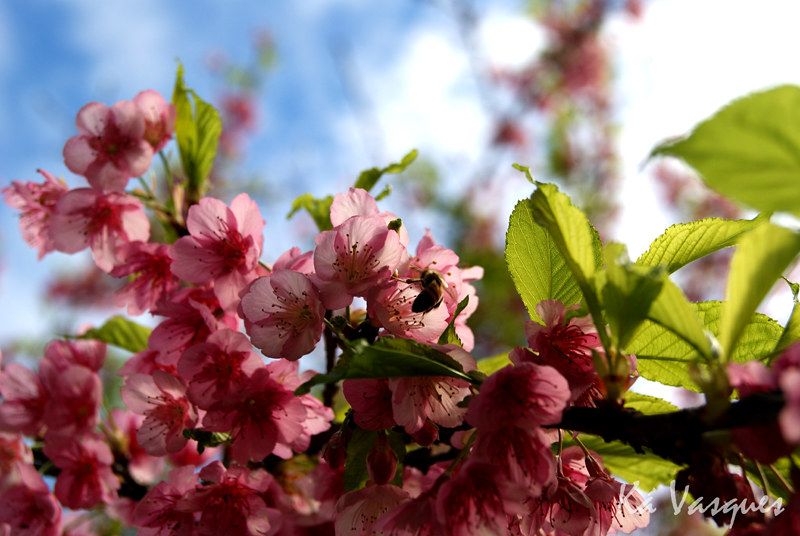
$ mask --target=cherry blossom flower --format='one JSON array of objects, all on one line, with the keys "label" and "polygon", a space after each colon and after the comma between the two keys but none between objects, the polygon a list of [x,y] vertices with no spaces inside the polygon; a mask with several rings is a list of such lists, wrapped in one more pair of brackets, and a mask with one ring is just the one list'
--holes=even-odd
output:
[{"label": "cherry blossom flower", "polygon": [[105,360],[107,348],[105,342],[94,340],[55,340],[46,345],[44,359],[48,361],[48,365],[52,365],[58,370],[64,370],[71,365],[80,365],[96,372],[101,369]]},{"label": "cherry blossom flower", "polygon": [[649,524],[649,510],[644,504],[644,500],[634,487],[611,478],[599,462],[599,457],[595,452],[585,458],[590,477],[585,485],[584,492],[593,502],[597,510],[599,524],[596,530],[598,534],[607,534],[612,529],[628,534]]},{"label": "cherry blossom flower", "polygon": [[393,427],[395,423],[393,415],[392,394],[388,384],[388,380],[382,379],[344,380],[342,387],[343,393],[354,412],[354,420],[358,426],[366,430],[381,430]]},{"label": "cherry blossom flower", "polygon": [[242,193],[236,196],[229,207],[217,199],[206,197],[190,208],[187,219],[187,227],[190,234],[177,240],[170,251],[170,256],[173,260],[171,270],[176,276],[192,284],[214,283],[214,291],[225,311],[234,311],[239,299],[239,293],[257,276],[256,267],[262,250],[263,240],[262,230],[265,224],[257,205],[247,194]]},{"label": "cherry blossom flower", "polygon": [[398,457],[390,445],[386,436],[384,433],[379,433],[376,440],[366,459],[367,472],[371,481],[378,485],[387,484],[392,481],[395,475],[397,468]]},{"label": "cherry blossom flower", "polygon": [[33,463],[33,455],[31,449],[26,444],[21,434],[17,433],[16,434],[0,432],[0,490],[21,480],[21,465],[29,465]]},{"label": "cherry blossom flower", "polygon": [[222,329],[211,334],[206,341],[192,346],[183,354],[178,363],[179,376],[188,382],[187,395],[190,401],[201,408],[207,409],[215,402],[241,389],[250,375],[263,365],[262,360],[253,352],[247,337],[240,332],[228,329]]},{"label": "cherry blossom flower", "polygon": [[316,247],[314,255],[315,275],[319,282],[318,286],[324,305],[329,309],[338,309],[349,305],[353,296],[365,296],[372,289],[388,282],[400,262],[404,249],[396,232],[388,229],[383,218],[379,216],[353,216],[332,230],[320,232],[315,239]]},{"label": "cherry blossom flower", "polygon": [[239,392],[233,393],[211,406],[203,420],[203,429],[213,432],[231,432],[233,443],[230,450],[231,459],[243,464],[251,460],[258,461],[273,453],[291,456],[290,445],[303,433],[303,423],[307,414],[305,407],[299,398],[272,377],[268,369],[264,367],[256,370],[248,379]]},{"label": "cherry blossom flower", "polygon": [[[391,222],[398,219],[396,215],[390,212],[386,211],[381,212],[374,197],[365,190],[361,188],[356,188],[350,187],[347,193],[336,193],[331,204],[330,213],[331,222],[334,227],[341,225],[348,219],[353,216],[380,216],[387,225]],[[405,226],[401,225],[397,232],[401,243],[405,248],[409,243],[409,237]]]},{"label": "cherry blossom flower", "polygon": [[94,437],[86,436],[78,438],[58,435],[52,438],[48,437],[45,442],[44,453],[60,470],[53,491],[63,506],[74,509],[90,508],[100,503],[112,503],[116,498],[120,482],[111,470],[111,466],[114,460],[110,449],[106,443]]},{"label": "cherry blossom flower", "polygon": [[123,245],[133,241],[146,241],[149,237],[149,222],[140,202],[135,197],[119,192],[103,192],[97,189],[79,188],[70,191],[62,196],[56,205],[50,228],[55,249],[65,253],[75,253],[89,246],[93,258],[98,267],[108,273],[121,261],[120,250]]},{"label": "cherry blossom flower", "polygon": [[586,496],[581,487],[568,477],[559,475],[557,479],[557,485],[553,487],[553,491],[531,502],[531,514],[523,518],[524,534],[539,534],[538,529],[547,535],[555,531],[573,535],[585,535],[587,531],[598,523],[598,516],[596,507],[590,498]]},{"label": "cherry blossom flower", "polygon": [[483,383],[480,391],[471,402],[467,411],[466,420],[480,430],[500,429],[509,426],[518,426],[525,429],[544,424],[553,424],[559,422],[563,410],[568,403],[569,391],[566,380],[553,367],[536,365],[532,363],[522,363],[515,366],[508,366],[490,375]]},{"label": "cherry blossom flower", "polygon": [[30,437],[38,437],[44,426],[45,407],[49,398],[48,392],[43,386],[39,375],[20,364],[10,363],[0,373],[0,394],[3,400],[0,404],[0,430],[14,433],[19,432]]},{"label": "cherry blossom flower", "polygon": [[40,375],[44,387],[49,396],[44,410],[44,421],[47,427],[46,440],[54,435],[71,436],[91,432],[99,421],[99,410],[102,400],[102,382],[98,374],[92,370],[80,365],[70,365],[60,370],[47,360],[42,360],[40,367]]},{"label": "cherry blossom flower", "polygon": [[79,134],[70,138],[65,145],[63,152],[65,164],[70,171],[86,177],[91,186],[98,189],[119,191],[124,190],[130,178],[144,174],[150,166],[153,155],[153,148],[144,137],[146,125],[145,119],[137,105],[129,101],[119,101],[110,108],[102,103],[93,102],[86,105],[77,113],[76,124]]},{"label": "cherry blossom flower", "polygon": [[337,535],[370,536],[378,533],[374,530],[373,526],[380,517],[403,502],[408,498],[408,494],[400,488],[389,484],[370,486],[344,494],[336,504],[335,526]]},{"label": "cherry blossom flower", "polygon": [[143,137],[152,147],[154,153],[162,149],[172,137],[174,130],[177,113],[174,105],[167,102],[162,95],[153,90],[146,90],[139,93],[133,98],[133,102],[138,108],[142,115],[145,125]]},{"label": "cherry blossom flower", "polygon": [[0,191],[4,196],[5,203],[11,207],[21,212],[20,216],[19,227],[22,237],[28,245],[38,250],[38,259],[42,259],[46,254],[54,250],[55,246],[50,232],[51,222],[57,202],[68,190],[66,184],[48,172],[40,169],[36,170],[46,178],[44,183],[13,181],[10,186],[4,187]]},{"label": "cherry blossom flower", "polygon": [[137,414],[127,409],[117,408],[111,410],[108,429],[114,431],[114,440],[115,450],[121,451],[128,461],[128,472],[138,484],[146,485],[154,483],[164,468],[164,459],[161,457],[149,456],[139,444],[136,438],[136,433],[144,421],[144,415]]},{"label": "cherry blossom flower", "polygon": [[567,309],[562,303],[555,300],[544,300],[536,306],[536,312],[546,324],[543,325],[533,321],[526,322],[526,334],[529,347],[539,353],[536,362],[556,368],[568,380],[573,400],[590,387],[596,374],[593,363],[592,350],[603,352],[598,335],[590,318],[573,318],[565,326],[564,321]]},{"label": "cherry blossom flower", "polygon": [[32,465],[21,464],[21,477],[19,481],[10,486],[0,489],[0,534],[3,534],[3,526],[7,527],[5,535],[36,536],[61,536],[61,524],[62,513],[61,508],[41,476]]},{"label": "cherry blossom flower", "polygon": [[190,536],[194,535],[195,513],[192,509],[184,510],[178,509],[178,503],[186,496],[193,492],[198,483],[198,475],[194,474],[194,467],[178,467],[170,471],[167,481],[160,482],[148,491],[135,508],[132,521],[136,525],[142,527],[138,532],[139,536]]},{"label": "cherry blossom flower", "polygon": [[272,267],[272,271],[285,270],[293,270],[309,276],[314,272],[313,251],[304,252],[299,248],[294,246],[282,254],[275,262]]},{"label": "cherry blossom flower", "polygon": [[[395,422],[404,427],[406,432],[412,434],[422,429],[427,419],[443,427],[455,427],[463,422],[466,409],[458,406],[461,401],[472,393],[468,381],[447,377],[409,377],[407,378],[391,378],[388,384],[392,394],[392,413]],[[447,348],[446,352],[460,364],[465,372],[476,369],[476,361],[467,352],[457,347]]]},{"label": "cherry blossom flower", "polygon": [[161,244],[137,241],[129,243],[121,247],[119,251],[119,257],[123,260],[109,274],[114,277],[120,277],[133,276],[124,287],[116,291],[114,295],[114,304],[119,307],[126,306],[129,315],[136,316],[155,307],[159,303],[167,299],[178,290],[181,281],[172,273],[170,268],[172,261],[168,254],[169,246],[165,244]]},{"label": "cherry blossom flower", "polygon": [[210,334],[220,329],[226,328],[237,330],[239,326],[238,319],[234,316],[221,311],[219,302],[211,289],[195,287],[180,290],[168,301],[163,303],[151,312],[166,317],[152,332],[148,340],[149,348],[158,350],[157,363],[162,366],[176,366],[181,355],[192,346],[206,341]]},{"label": "cherry blossom flower", "polygon": [[137,432],[137,440],[147,453],[154,456],[161,456],[179,451],[186,445],[187,440],[183,435],[184,428],[194,428],[198,418],[197,411],[186,398],[185,387],[179,378],[160,370],[155,370],[152,375],[136,374],[129,376],[121,390],[122,400],[130,410],[145,416],[145,420]]},{"label": "cherry blossom flower", "polygon": [[441,484],[437,494],[435,507],[439,522],[447,528],[447,533],[452,536],[470,536],[476,534],[504,534],[508,526],[509,516],[520,514],[525,511],[523,504],[525,497],[523,488],[513,483],[504,480],[494,466],[476,459],[470,459],[460,467],[453,477]]},{"label": "cherry blossom flower", "polygon": [[296,360],[312,351],[322,336],[325,311],[316,289],[307,276],[299,272],[288,270],[276,270],[269,276],[262,277],[254,281],[242,294],[239,313],[244,320],[245,327],[253,345],[260,349],[265,356],[272,358],[282,358],[290,360]]},{"label": "cherry blossom flower", "polygon": [[374,523],[373,528],[374,533],[389,536],[403,536],[407,535],[422,536],[439,536],[450,533],[448,528],[440,523],[436,511],[436,495],[438,487],[402,503],[384,514]]},{"label": "cherry blossom flower", "polygon": [[270,474],[262,470],[251,471],[244,467],[235,465],[226,470],[220,461],[215,461],[202,469],[199,474],[200,480],[205,484],[197,487],[178,502],[177,509],[181,511],[201,513],[195,528],[195,534],[206,536],[214,536],[222,534],[230,534],[260,536],[268,536],[276,533],[281,526],[282,518],[280,511],[267,505],[261,495],[271,487],[274,480]]},{"label": "cherry blossom flower", "polygon": [[441,306],[425,312],[413,312],[412,307],[417,297],[421,291],[419,283],[402,280],[397,280],[388,285],[380,287],[369,294],[367,301],[369,317],[374,319],[388,332],[398,337],[407,338],[427,343],[435,343],[447,327],[450,315],[446,306]]}]

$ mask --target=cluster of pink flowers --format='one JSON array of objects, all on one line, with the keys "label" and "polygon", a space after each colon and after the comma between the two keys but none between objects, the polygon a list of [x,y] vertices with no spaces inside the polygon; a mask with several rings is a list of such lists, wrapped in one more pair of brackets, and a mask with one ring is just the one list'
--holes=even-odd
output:
[{"label": "cluster of pink flowers", "polygon": [[[590,318],[566,320],[561,302],[543,301],[536,310],[546,324],[529,323],[528,346],[511,351],[512,364],[483,380],[438,376],[347,379],[341,389],[350,408],[343,422],[334,423],[334,410],[311,394],[294,394],[315,372],[300,372],[298,360],[315,349],[328,329],[332,344],[348,347],[348,333],[372,343],[378,337],[409,339],[433,347],[464,373],[475,372],[474,337],[466,322],[479,303],[472,282],[482,277],[481,267],[463,268],[455,252],[437,244],[428,230],[411,253],[409,237],[399,217],[381,210],[367,190],[353,188],[332,198],[329,229],[317,234],[313,252],[292,248],[270,265],[261,263],[264,222],[256,202],[242,193],[229,204],[205,196],[174,221],[186,221],[180,237],[170,244],[151,242],[143,203],[123,191],[131,177],[143,174],[174,132],[175,109],[150,90],[111,108],[92,102],[78,113],[78,133],[63,148],[66,167],[88,179],[89,187],[71,189],[44,171],[45,183],[15,183],[3,190],[7,203],[22,212],[23,237],[43,255],[54,250],[73,253],[88,247],[98,268],[127,282],[113,299],[132,316],[148,312],[160,319],[143,348],[121,367],[123,409],[102,410],[105,344],[89,340],[51,342],[36,370],[11,362],[0,373],[0,465],[0,534],[30,529],[37,534],[62,534],[62,506],[76,511],[105,505],[107,513],[139,529],[141,535],[238,534],[306,534],[334,530],[336,534],[477,534],[481,533],[603,535],[615,530],[627,532],[648,523],[638,493],[608,476],[598,454],[572,447],[554,456],[550,448],[560,435],[555,429],[569,405],[593,406],[604,398],[603,381],[594,369],[592,354],[604,352]],[[396,479],[403,452],[391,440],[404,433],[421,447],[448,449],[453,459],[432,464],[424,473],[409,463],[402,467],[402,488]],[[366,487],[345,492],[344,466],[364,464]],[[351,456],[350,442],[355,430],[375,441],[355,448],[368,451],[365,457]],[[451,325],[461,345],[439,345],[439,339]],[[57,475],[52,491],[34,467],[46,472],[51,463]],[[43,446],[31,450],[22,437],[32,438]],[[339,332],[326,319],[341,319]]]}]

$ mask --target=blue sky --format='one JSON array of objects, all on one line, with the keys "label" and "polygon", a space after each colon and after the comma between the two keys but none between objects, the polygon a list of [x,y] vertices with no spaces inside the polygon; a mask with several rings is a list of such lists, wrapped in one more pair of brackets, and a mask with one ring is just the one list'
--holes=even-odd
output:
[{"label": "blue sky", "polygon": [[[0,5],[0,186],[15,180],[38,180],[37,167],[62,176],[74,187],[83,183],[64,168],[61,153],[65,140],[75,133],[74,118],[79,108],[89,100],[113,104],[149,87],[170,95],[177,57],[185,64],[187,83],[212,100],[220,89],[204,64],[210,50],[221,49],[237,63],[249,60],[253,31],[269,29],[278,47],[278,65],[269,76],[260,102],[263,124],[247,151],[246,169],[272,180],[283,197],[280,212],[265,214],[265,260],[271,260],[303,236],[296,225],[282,223],[291,197],[306,190],[322,196],[346,187],[361,169],[395,160],[415,147],[457,181],[460,170],[469,168],[486,138],[487,118],[479,105],[475,85],[445,0],[306,0],[291,2],[252,0],[169,2],[149,0],[13,0]],[[617,93],[626,208],[617,233],[636,256],[669,222],[659,212],[654,187],[640,167],[647,153],[662,138],[683,133],[729,100],[746,92],[781,83],[800,83],[800,64],[796,60],[800,37],[794,26],[800,15],[797,1],[767,0],[757,6],[744,0],[655,0],[647,4],[644,19],[636,24],[621,15],[609,23],[605,38],[616,51]],[[13,211],[0,204],[0,345],[12,335],[38,334],[54,317],[37,303],[38,286],[46,272],[74,260],[57,253],[37,263],[36,252],[21,243]],[[478,1],[482,21],[479,37],[488,61],[515,65],[532,55],[542,40],[541,30],[518,16],[520,1]],[[330,50],[334,43],[346,43],[383,137],[380,155],[367,154]],[[501,192],[493,209],[510,211],[514,201],[530,193],[522,179]],[[413,242],[431,221],[411,221]]]}]

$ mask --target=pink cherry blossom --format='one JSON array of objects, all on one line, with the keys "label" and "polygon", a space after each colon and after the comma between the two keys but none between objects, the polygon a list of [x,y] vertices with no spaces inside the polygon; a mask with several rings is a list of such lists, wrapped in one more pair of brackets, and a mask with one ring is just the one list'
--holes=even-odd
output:
[{"label": "pink cherry blossom", "polygon": [[[392,413],[395,422],[404,427],[406,432],[412,434],[422,429],[427,419],[443,427],[455,427],[462,424],[467,409],[457,406],[461,401],[472,393],[468,381],[447,377],[409,377],[407,378],[391,378],[388,384],[392,394]],[[456,347],[447,347],[446,352],[460,364],[465,372],[476,369],[476,362],[468,352]]]},{"label": "pink cherry blossom", "polygon": [[39,376],[34,372],[20,364],[10,363],[0,373],[0,394],[3,400],[0,404],[0,430],[13,433],[19,432],[30,437],[37,437],[44,426],[44,416],[48,398],[48,392],[44,387]]},{"label": "pink cherry blossom", "polygon": [[599,462],[599,457],[595,452],[586,457],[586,464],[590,477],[585,486],[584,491],[587,497],[592,500],[597,510],[599,524],[596,530],[598,534],[607,534],[611,528],[628,534],[649,524],[649,510],[644,504],[644,500],[632,485],[622,483],[610,477],[603,466]]},{"label": "pink cherry blossom", "polygon": [[379,216],[353,216],[332,230],[320,232],[315,239],[316,247],[314,255],[315,275],[319,282],[318,286],[324,305],[329,309],[338,309],[349,305],[353,296],[365,296],[372,289],[388,282],[399,263],[404,250],[396,232],[388,229],[384,220]]},{"label": "pink cherry blossom", "polygon": [[220,461],[214,461],[199,472],[200,479],[208,484],[196,487],[193,493],[187,494],[177,505],[178,510],[190,512],[200,512],[200,518],[195,527],[195,534],[206,536],[214,536],[225,534],[268,536],[276,533],[281,526],[282,518],[280,511],[267,505],[262,495],[269,490],[274,480],[272,476],[263,470],[251,471],[244,467],[233,464],[227,471]]},{"label": "pink cherry blossom", "polygon": [[569,391],[566,380],[553,367],[536,365],[532,363],[522,363],[515,366],[508,366],[492,374],[484,381],[478,394],[470,403],[466,416],[468,422],[479,429],[489,430],[512,426],[518,426],[526,430],[538,425],[556,423],[561,419],[561,415],[569,400]]},{"label": "pink cherry blossom", "polygon": [[200,287],[181,289],[172,296],[170,300],[159,305],[152,313],[167,317],[152,332],[148,340],[149,348],[158,350],[157,363],[163,366],[176,366],[181,355],[194,344],[205,342],[209,335],[218,329],[229,328],[235,330],[239,327],[238,319],[231,314],[224,313],[220,308],[219,302],[211,289]]},{"label": "pink cherry blossom", "polygon": [[597,509],[591,499],[585,494],[580,486],[566,476],[557,476],[557,483],[552,492],[538,499],[534,499],[530,504],[531,513],[523,519],[523,526],[526,527],[525,534],[550,534],[554,532],[575,535],[596,534],[588,531],[599,523]]},{"label": "pink cherry blossom", "polygon": [[45,406],[44,420],[47,427],[46,440],[54,435],[71,436],[91,432],[99,421],[99,411],[102,400],[102,382],[98,374],[92,370],[80,365],[69,365],[61,370],[50,364],[48,360],[41,360],[40,369],[42,383],[49,396]]},{"label": "pink cherry blossom", "polygon": [[168,254],[169,246],[165,244],[161,244],[137,241],[129,243],[121,247],[119,251],[120,263],[109,274],[114,277],[119,277],[133,276],[124,287],[116,291],[114,295],[114,304],[119,307],[127,305],[127,313],[133,316],[138,315],[153,308],[159,303],[167,299],[178,290],[181,281],[172,273],[170,268],[172,261]]},{"label": "pink cherry blossom", "polygon": [[303,433],[303,423],[307,414],[306,409],[301,400],[288,390],[272,376],[267,368],[263,367],[256,370],[239,392],[233,393],[211,406],[203,420],[203,429],[214,432],[231,432],[232,444],[230,454],[233,460],[243,464],[251,460],[258,461],[273,453],[291,456],[290,445]]},{"label": "pink cherry blossom", "polygon": [[253,352],[247,337],[240,332],[228,329],[223,329],[210,334],[206,342],[193,345],[183,354],[178,363],[178,371],[181,377],[188,382],[187,395],[190,401],[201,408],[207,409],[215,402],[241,389],[250,375],[263,365],[262,360]]},{"label": "pink cherry blossom", "polygon": [[395,423],[393,415],[392,394],[388,384],[388,380],[382,379],[344,380],[342,388],[344,396],[354,411],[354,420],[358,426],[366,430],[381,430],[393,427]]},{"label": "pink cherry blossom", "polygon": [[376,441],[366,458],[367,472],[371,481],[377,485],[387,484],[392,481],[395,475],[397,468],[398,457],[390,445],[386,436],[383,432],[377,435]]},{"label": "pink cherry blossom", "polygon": [[[396,215],[387,211],[380,212],[376,200],[365,189],[352,187],[345,193],[337,193],[334,197],[331,205],[330,212],[331,223],[335,227],[339,226],[352,216],[380,216],[387,225],[391,222],[398,219]],[[405,248],[409,243],[409,237],[405,226],[401,225],[398,234],[401,243]]]},{"label": "pink cherry blossom", "polygon": [[504,534],[508,526],[509,517],[524,512],[523,502],[525,498],[524,489],[517,485],[504,480],[493,465],[474,459],[469,459],[450,479],[441,484],[438,491],[435,506],[439,522],[448,529],[448,534],[452,536],[470,536],[476,534]]},{"label": "pink cherry blossom", "polygon": [[33,455],[31,449],[25,442],[21,434],[16,434],[0,432],[0,490],[21,480],[21,465],[31,465],[33,462]]},{"label": "pink cherry blossom", "polygon": [[260,349],[265,356],[272,358],[282,358],[290,360],[296,360],[312,351],[322,336],[325,311],[316,288],[306,275],[292,270],[276,270],[271,275],[257,279],[243,292],[239,309],[240,316],[244,319],[245,327],[253,345]]},{"label": "pink cherry blossom", "polygon": [[183,435],[184,428],[194,428],[198,418],[196,409],[186,398],[185,387],[179,378],[157,369],[152,376],[137,374],[128,377],[121,391],[122,400],[130,410],[145,416],[145,420],[136,435],[138,441],[148,454],[158,456],[176,452],[183,448],[188,440]]},{"label": "pink cherry blossom", "polygon": [[440,536],[450,533],[447,527],[441,524],[436,513],[436,496],[437,488],[407,501],[402,502],[397,506],[384,514],[374,523],[373,528],[374,533],[389,536],[403,536],[407,535],[422,536]]},{"label": "pink cherry blossom", "polygon": [[63,506],[74,509],[90,508],[100,503],[112,503],[116,498],[120,482],[111,469],[114,459],[110,449],[106,443],[94,437],[87,436],[79,437],[56,436],[45,441],[44,453],[60,471],[53,491]]},{"label": "pink cherry blossom", "polygon": [[0,489],[0,534],[3,534],[3,524],[7,527],[6,535],[23,536],[61,536],[61,524],[62,513],[61,508],[41,476],[32,465],[24,464],[20,466],[21,474],[20,480],[11,486]]},{"label": "pink cherry blossom", "polygon": [[140,110],[132,101],[120,101],[110,108],[102,103],[93,102],[86,105],[77,113],[76,124],[79,134],[70,138],[65,145],[63,152],[65,164],[70,171],[85,176],[93,188],[118,191],[124,190],[129,179],[144,174],[150,166],[153,155],[153,148],[144,137],[145,131],[145,120]]},{"label": "pink cherry blossom", "polygon": [[536,311],[545,323],[544,325],[532,321],[526,322],[526,334],[529,347],[539,354],[535,362],[556,368],[568,380],[573,400],[579,397],[592,383],[597,374],[594,369],[592,354],[592,350],[603,351],[594,326],[590,318],[573,318],[565,326],[564,322],[567,309],[561,302],[554,300],[544,300],[536,306]]},{"label": "pink cherry blossom", "polygon": [[439,338],[448,325],[449,312],[446,306],[440,306],[426,312],[412,312],[412,306],[422,290],[419,283],[399,280],[378,288],[369,294],[367,301],[369,315],[391,334],[399,337],[408,338],[427,343],[435,343]]},{"label": "pink cherry blossom", "polygon": [[136,482],[144,485],[153,484],[164,469],[164,458],[147,455],[136,439],[136,433],[144,421],[144,416],[122,408],[116,408],[111,411],[108,425],[108,429],[113,431],[117,447],[125,456],[128,461],[128,471]]},{"label": "pink cherry blossom", "polygon": [[285,270],[293,270],[309,276],[314,272],[313,251],[303,253],[301,249],[295,246],[283,253],[275,262],[272,267],[272,271]]},{"label": "pink cherry blossom", "polygon": [[67,253],[75,253],[89,247],[93,258],[98,267],[107,272],[111,271],[115,265],[124,260],[120,256],[121,247],[132,241],[146,241],[149,237],[149,221],[140,202],[132,196],[119,192],[103,192],[97,189],[79,188],[70,191],[62,196],[56,205],[50,228],[55,249]]},{"label": "pink cherry blossom", "polygon": [[169,254],[173,261],[171,269],[174,274],[185,281],[195,284],[214,283],[214,291],[225,311],[234,311],[239,300],[239,293],[257,276],[256,269],[263,245],[262,230],[265,224],[257,204],[245,193],[236,196],[229,207],[217,199],[206,197],[188,209],[187,225],[190,235],[178,239]]},{"label": "pink cherry blossom", "polygon": [[4,196],[5,203],[11,207],[21,212],[20,216],[19,227],[22,237],[28,245],[38,250],[38,256],[40,260],[48,253],[54,250],[55,246],[50,232],[51,222],[57,201],[69,190],[65,183],[46,171],[36,170],[45,177],[45,182],[41,183],[12,181],[11,186],[4,187],[0,191]]},{"label": "pink cherry blossom", "polygon": [[194,535],[195,517],[195,512],[190,509],[186,511],[177,509],[178,503],[186,496],[193,492],[198,483],[198,475],[194,474],[194,468],[186,466],[174,469],[169,473],[168,480],[160,482],[148,491],[135,508],[132,521],[138,526],[143,527],[138,531],[139,536],[190,536]]},{"label": "pink cherry blossom", "polygon": [[371,486],[344,494],[336,504],[335,526],[337,535],[360,536],[370,536],[378,534],[373,528],[374,523],[385,513],[407,500],[408,494],[400,488],[389,484]]},{"label": "pink cherry blossom", "polygon": [[800,370],[796,369],[790,369],[782,373],[778,379],[779,385],[784,395],[785,403],[779,414],[779,423],[782,435],[785,441],[792,445],[800,444]]},{"label": "pink cherry blossom", "polygon": [[80,365],[96,372],[101,369],[105,360],[107,347],[105,343],[95,340],[55,340],[46,345],[44,359],[58,370],[64,370],[71,365]]},{"label": "pink cherry blossom", "polygon": [[133,103],[137,106],[143,117],[145,125],[143,137],[153,148],[154,153],[160,151],[171,139],[175,128],[176,112],[175,106],[167,102],[162,95],[153,90],[146,90],[137,94],[133,99]]}]

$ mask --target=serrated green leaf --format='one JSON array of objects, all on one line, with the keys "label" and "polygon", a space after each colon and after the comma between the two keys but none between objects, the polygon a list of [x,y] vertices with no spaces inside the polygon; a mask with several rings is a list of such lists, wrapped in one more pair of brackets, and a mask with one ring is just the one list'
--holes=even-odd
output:
[{"label": "serrated green leaf", "polygon": [[148,349],[147,341],[152,329],[136,323],[122,316],[114,316],[104,323],[101,327],[89,329],[83,334],[74,338],[81,339],[90,339],[102,341],[134,353]]},{"label": "serrated green leaf", "polygon": [[679,410],[676,406],[669,402],[660,398],[630,391],[624,395],[626,409],[627,407],[648,415],[653,414],[668,413]]},{"label": "serrated green leaf", "polygon": [[578,285],[554,241],[546,229],[535,222],[530,209],[531,200],[523,200],[518,203],[511,215],[506,238],[505,258],[515,286],[523,301],[531,318],[539,323],[543,322],[535,310],[536,305],[543,300],[548,299],[558,300],[568,306],[578,303],[581,299],[581,292]]},{"label": "serrated green leaf", "polygon": [[704,332],[704,326],[696,314],[693,307],[680,289],[668,279],[665,279],[659,295],[652,304],[648,313],[648,318],[673,333],[687,343],[703,358],[711,359],[711,350],[709,341]]},{"label": "serrated green leaf", "polygon": [[320,199],[313,197],[309,192],[298,197],[293,201],[291,210],[287,215],[288,220],[301,209],[305,209],[315,222],[319,230],[323,231],[332,229],[332,225],[330,219],[330,210],[333,200],[333,196],[328,196],[324,198]]},{"label": "serrated green leaf", "polygon": [[[689,374],[689,365],[699,357],[697,351],[684,340],[671,331],[651,321],[645,321],[627,346],[626,351],[637,356],[639,374],[643,377],[668,385],[682,387],[695,391],[699,390]],[[732,357],[733,362],[745,362],[749,360],[764,360],[771,356],[783,330],[776,321],[760,313],[755,313],[743,328],[741,337]],[[713,301],[689,304],[707,330],[716,336],[719,332],[722,302]]]},{"label": "serrated green leaf", "polygon": [[459,336],[457,335],[455,327],[455,322],[458,316],[468,304],[469,300],[469,296],[465,296],[463,300],[458,305],[447,327],[440,336],[437,343],[441,345],[452,344],[462,347],[463,344]]},{"label": "serrated green leaf", "polygon": [[800,216],[800,128],[800,87],[786,85],[769,90],[752,94],[732,102],[709,119],[697,125],[688,137],[675,141],[665,142],[653,150],[652,155],[667,155],[681,158],[700,173],[702,179],[713,189],[726,196],[765,212],[784,211]]},{"label": "serrated green leaf", "polygon": [[505,352],[497,355],[481,359],[477,361],[477,369],[488,376],[505,367],[512,364],[509,358],[509,352]]},{"label": "serrated green leaf", "polygon": [[586,448],[599,454],[602,458],[602,463],[613,475],[623,479],[644,491],[650,491],[662,484],[667,484],[673,480],[681,467],[650,452],[639,453],[626,444],[616,441],[606,443],[603,439],[595,436],[581,435],[580,439]]},{"label": "serrated green leaf", "polygon": [[731,261],[726,290],[726,298],[719,335],[719,341],[725,356],[734,350],[743,327],[779,277],[800,252],[800,235],[785,228],[765,222],[741,237]]},{"label": "serrated green leaf", "polygon": [[407,339],[396,339],[383,336],[371,345],[362,340],[357,341],[344,352],[331,373],[316,375],[295,390],[295,394],[300,395],[308,393],[311,387],[318,384],[335,382],[344,379],[358,379],[429,376],[439,377],[443,376],[461,379],[472,383],[473,379],[463,371],[462,367],[456,360],[444,353],[424,344]]},{"label": "serrated green leaf", "polygon": [[670,274],[687,264],[725,247],[733,246],[742,234],[752,229],[761,222],[760,217],[754,220],[730,220],[715,218],[709,218],[688,223],[677,224],[670,227],[661,235],[653,241],[648,250],[640,256],[636,263],[648,266],[664,265]]},{"label": "serrated green leaf", "polygon": [[356,188],[361,188],[369,192],[384,174],[398,174],[405,170],[418,156],[418,151],[415,149],[405,155],[400,162],[390,164],[382,169],[376,168],[371,168],[362,172],[359,176],[354,186]]},{"label": "serrated green leaf", "polygon": [[610,325],[612,335],[620,347],[624,347],[647,316],[652,304],[660,294],[666,278],[666,274],[662,267],[645,267],[630,263],[624,245],[612,243],[605,248],[606,275],[602,289],[602,299],[606,314],[606,320]]},{"label": "serrated green leaf", "polygon": [[368,476],[366,464],[367,456],[374,445],[378,436],[378,432],[374,431],[368,431],[357,427],[353,429],[347,445],[347,455],[343,478],[345,491],[352,491],[361,488],[367,480]]},{"label": "serrated green leaf", "polygon": [[214,107],[200,98],[196,93],[185,86],[182,65],[178,65],[172,100],[176,110],[175,133],[183,169],[187,179],[187,195],[190,200],[195,202],[203,196],[207,190],[207,178],[212,168],[216,154],[219,137],[222,131],[222,124],[220,116]]}]

